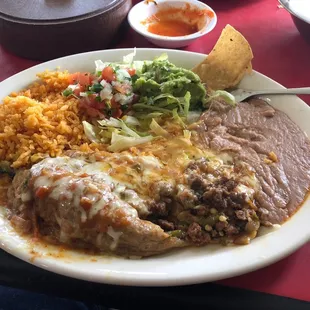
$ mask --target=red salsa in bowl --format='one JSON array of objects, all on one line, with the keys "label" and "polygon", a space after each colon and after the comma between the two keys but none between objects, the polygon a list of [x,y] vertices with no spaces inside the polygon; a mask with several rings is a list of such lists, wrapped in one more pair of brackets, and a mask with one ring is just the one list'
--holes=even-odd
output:
[{"label": "red salsa in bowl", "polygon": [[171,7],[167,6],[159,7],[158,11],[143,21],[141,23],[147,25],[148,32],[159,35],[173,37],[190,35],[199,31],[202,29],[205,23],[205,16],[210,18],[214,17],[214,13],[207,9],[199,9],[198,7],[190,5],[189,3],[185,3],[184,7]]}]

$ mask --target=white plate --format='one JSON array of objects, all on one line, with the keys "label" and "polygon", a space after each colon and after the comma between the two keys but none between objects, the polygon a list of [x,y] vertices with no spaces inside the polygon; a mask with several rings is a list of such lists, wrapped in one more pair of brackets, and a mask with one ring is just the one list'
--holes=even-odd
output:
[{"label": "white plate", "polygon": [[[149,286],[160,286],[194,284],[226,278],[252,271],[275,262],[296,250],[310,239],[310,200],[308,199],[300,210],[287,222],[280,229],[266,232],[252,241],[251,245],[230,247],[210,246],[195,248],[180,249],[167,254],[140,260],[130,260],[119,258],[94,256],[35,243],[20,237],[11,229],[4,216],[0,216],[0,244],[1,248],[19,258],[44,269],[75,278],[110,284]],[[94,70],[94,61],[100,59],[107,61],[120,61],[122,57],[133,50],[110,50],[85,53],[62,58],[41,64],[24,71],[0,83],[0,98],[26,86],[35,79],[35,74],[46,69],[52,70],[59,66],[70,71],[79,71]],[[288,114],[306,133],[310,136],[310,108],[302,101],[295,96],[272,97],[272,105]],[[190,68],[204,59],[205,55],[181,51],[152,49],[137,49],[137,60],[152,59],[163,52],[167,52],[171,61],[179,66]],[[282,86],[267,77],[256,72],[251,76],[247,76],[242,82],[242,87],[251,88],[281,88]]]}]

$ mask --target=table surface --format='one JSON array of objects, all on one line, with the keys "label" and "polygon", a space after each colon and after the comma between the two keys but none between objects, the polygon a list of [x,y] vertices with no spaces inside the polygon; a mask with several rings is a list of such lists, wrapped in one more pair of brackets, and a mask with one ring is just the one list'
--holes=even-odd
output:
[{"label": "table surface", "polygon": [[[206,2],[218,13],[218,24],[211,34],[199,39],[189,46],[185,50],[209,54],[224,26],[229,23],[243,33],[250,43],[255,57],[253,63],[254,69],[266,75],[287,87],[295,87],[310,86],[310,44],[303,39],[295,27],[289,15],[284,9],[280,8],[277,0],[232,0],[228,1],[210,0]],[[257,271],[241,276],[218,282],[221,284],[304,300],[310,302],[310,242],[293,254],[277,263]],[[13,55],[0,46],[0,81],[20,71],[39,63],[34,61],[23,59]],[[139,35],[134,32],[126,25],[109,48],[146,47],[155,47]],[[310,105],[310,97],[303,96],[303,99]],[[0,253],[0,267],[1,263],[1,251]]]}]

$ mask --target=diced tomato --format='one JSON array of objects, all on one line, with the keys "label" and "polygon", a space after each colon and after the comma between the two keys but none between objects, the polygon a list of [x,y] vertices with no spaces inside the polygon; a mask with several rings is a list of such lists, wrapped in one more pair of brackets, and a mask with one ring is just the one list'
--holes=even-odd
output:
[{"label": "diced tomato", "polygon": [[78,72],[71,74],[69,77],[69,84],[79,84],[85,88],[86,86],[90,85],[93,79],[93,78],[90,73],[85,73]]},{"label": "diced tomato", "polygon": [[120,107],[120,104],[113,99],[115,98],[112,98],[111,102],[111,106],[112,110],[110,111],[113,113],[111,113],[113,117],[117,118],[121,116],[122,115],[122,111]]},{"label": "diced tomato", "polygon": [[107,106],[105,102],[103,101],[98,101],[98,95],[96,94],[91,94],[86,98],[84,99],[86,104],[91,107],[95,109],[102,110],[106,108]]},{"label": "diced tomato", "polygon": [[119,103],[115,101],[114,97],[113,97],[110,102],[112,108],[116,108],[120,107],[120,104]]},{"label": "diced tomato", "polygon": [[79,73],[74,73],[70,75],[68,79],[69,80],[69,84],[77,84],[78,82],[77,78],[78,74]]},{"label": "diced tomato", "polygon": [[88,107],[87,109],[86,107],[87,114],[92,117],[99,117],[101,119],[105,118],[105,115],[98,110],[94,108],[90,107]]},{"label": "diced tomato", "polygon": [[130,218],[126,215],[125,211],[121,208],[119,208],[115,210],[113,214],[113,223],[115,227],[115,228],[119,228],[128,226],[130,223]]},{"label": "diced tomato", "polygon": [[42,186],[40,187],[36,190],[35,195],[37,198],[41,199],[45,198],[48,194],[49,193],[49,189],[45,186]]},{"label": "diced tomato", "polygon": [[72,183],[69,187],[69,188],[71,191],[75,191],[78,185],[76,184],[78,183]]},{"label": "diced tomato", "polygon": [[80,201],[80,204],[82,208],[86,211],[90,210],[92,206],[92,203],[90,199],[86,197],[82,197]]},{"label": "diced tomato", "polygon": [[111,113],[114,118],[119,118],[122,114],[123,113],[121,109],[119,108],[115,108],[117,109],[112,109],[112,113]]},{"label": "diced tomato", "polygon": [[131,77],[132,76],[135,75],[136,71],[134,68],[128,68],[127,71]]},{"label": "diced tomato", "polygon": [[103,101],[101,102],[96,102],[95,107],[94,105],[95,108],[100,110],[105,109],[107,108],[107,104]]},{"label": "diced tomato", "polygon": [[88,105],[92,107],[97,108],[97,106],[99,102],[96,98],[97,98],[97,94],[89,94],[85,99]]},{"label": "diced tomato", "polygon": [[109,66],[105,67],[102,71],[102,79],[103,79],[108,82],[111,82],[116,80],[116,76],[113,68]]},{"label": "diced tomato", "polygon": [[80,92],[84,92],[85,90],[85,86],[83,86],[79,84],[77,84],[76,87],[73,92],[76,96],[79,96],[80,94]]},{"label": "diced tomato", "polygon": [[[94,99],[93,100],[91,99],[87,100],[86,98],[82,98],[80,101],[80,107],[85,109],[87,114],[92,117],[98,117],[102,119],[106,116],[102,113],[104,112],[99,111],[98,107],[96,107],[95,104],[100,103],[98,102],[96,103]],[[94,106],[91,106],[91,104],[94,105]]]}]

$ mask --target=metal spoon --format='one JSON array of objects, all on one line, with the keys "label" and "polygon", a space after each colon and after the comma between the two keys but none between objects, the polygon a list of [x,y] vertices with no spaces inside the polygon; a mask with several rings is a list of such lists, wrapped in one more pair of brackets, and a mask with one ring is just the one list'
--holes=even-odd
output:
[{"label": "metal spoon", "polygon": [[296,88],[267,90],[253,90],[237,89],[230,92],[235,98],[236,102],[241,102],[253,96],[266,95],[291,95],[306,94],[310,94],[310,87],[305,87],[303,88]]}]

